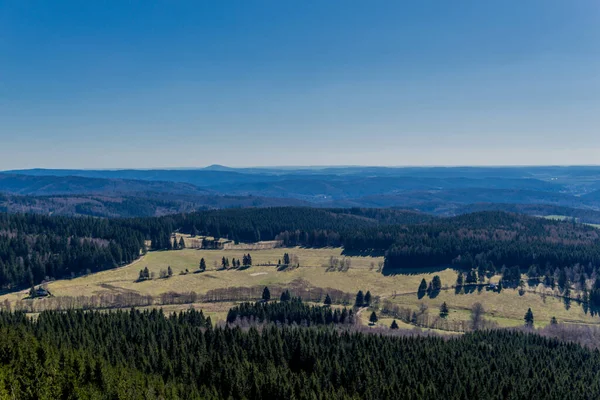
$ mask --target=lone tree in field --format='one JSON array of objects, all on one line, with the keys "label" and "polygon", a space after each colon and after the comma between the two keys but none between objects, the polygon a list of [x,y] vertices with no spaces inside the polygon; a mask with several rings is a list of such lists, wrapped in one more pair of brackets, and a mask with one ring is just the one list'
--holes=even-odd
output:
[{"label": "lone tree in field", "polygon": [[167,269],[167,276],[170,277],[174,274],[173,273],[171,266],[169,265]]},{"label": "lone tree in field", "polygon": [[530,307],[528,310],[525,315],[524,317],[525,325],[531,327],[533,326],[534,322],[534,316]]},{"label": "lone tree in field", "polygon": [[179,248],[178,244],[177,239],[176,237],[173,238],[173,242],[172,249],[174,250],[178,250]]},{"label": "lone tree in field", "polygon": [[199,270],[203,272],[206,270],[206,263],[204,258],[201,258],[199,265]]},{"label": "lone tree in field", "polygon": [[397,320],[393,320],[393,321],[390,327],[392,329],[399,329],[399,327],[396,321]]},{"label": "lone tree in field", "polygon": [[325,300],[324,299],[324,304],[329,306],[330,305],[332,304],[332,300],[329,294],[327,294]]},{"label": "lone tree in field", "polygon": [[372,324],[376,324],[378,320],[378,318],[375,312],[373,311],[369,318],[370,323]]},{"label": "lone tree in field", "polygon": [[265,287],[263,291],[262,298],[262,300],[267,301],[269,301],[271,297],[270,292],[268,288],[269,287]]},{"label": "lone tree in field", "polygon": [[285,265],[289,265],[290,263],[290,257],[288,253],[285,253],[283,257],[283,264]]},{"label": "lone tree in field", "polygon": [[186,247],[185,242],[183,237],[181,237],[179,241],[179,248],[181,249],[185,249]]},{"label": "lone tree in field", "polygon": [[553,316],[551,319],[550,324],[552,325],[556,325],[558,323],[556,317]]},{"label": "lone tree in field", "polygon": [[365,306],[370,306],[371,300],[371,294],[368,290],[364,297],[364,302]]},{"label": "lone tree in field", "polygon": [[448,316],[449,312],[446,302],[443,302],[441,306],[440,307],[440,317],[445,318]]},{"label": "lone tree in field", "polygon": [[355,306],[358,307],[362,307],[364,303],[364,295],[361,289],[359,291],[356,296]]}]

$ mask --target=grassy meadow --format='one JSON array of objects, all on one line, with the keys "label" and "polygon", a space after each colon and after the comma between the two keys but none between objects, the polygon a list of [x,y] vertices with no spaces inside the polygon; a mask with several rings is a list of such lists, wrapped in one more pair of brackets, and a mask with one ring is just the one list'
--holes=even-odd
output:
[{"label": "grassy meadow", "polygon": [[[150,252],[137,261],[127,266],[69,280],[60,280],[48,283],[47,287],[54,297],[69,297],[132,293],[157,297],[166,292],[206,294],[209,290],[235,287],[284,286],[300,281],[307,287],[336,289],[353,295],[359,290],[367,291],[398,306],[416,311],[426,306],[431,316],[437,316],[440,305],[445,301],[450,309],[449,321],[469,321],[471,306],[478,301],[485,308],[485,317],[503,327],[522,325],[525,312],[530,306],[534,313],[537,327],[547,325],[553,315],[561,322],[585,324],[600,324],[600,318],[584,314],[582,307],[574,301],[567,311],[562,299],[529,292],[521,295],[515,289],[505,289],[500,293],[483,290],[465,294],[456,294],[453,288],[443,290],[434,298],[427,297],[417,298],[417,289],[422,278],[429,282],[435,274],[440,276],[443,288],[454,285],[457,272],[449,268],[430,272],[384,276],[377,270],[384,257],[357,256],[345,257],[341,248],[309,249],[302,248],[272,248],[251,251],[238,249],[212,250],[187,249],[172,251]],[[191,307],[203,310],[216,321],[223,320],[233,303],[229,302],[199,303],[160,306],[167,312],[183,310]],[[240,259],[249,251],[252,257],[253,267],[241,270],[220,270],[222,257]],[[258,266],[258,264],[276,264],[286,252],[296,257],[301,267],[280,271],[274,266]],[[327,272],[331,257],[350,260],[350,268],[345,272]],[[14,305],[27,296],[27,290],[0,296],[0,302],[7,302]],[[155,275],[154,279],[138,282],[139,271],[146,267]],[[166,270],[170,265],[174,275],[166,279],[158,278],[161,270]],[[204,273],[196,273],[201,258],[205,258],[207,269]],[[382,314],[379,325],[389,325],[392,319]],[[366,323],[371,310],[364,310],[359,317]],[[50,299],[36,299],[35,302],[44,302]],[[279,297],[279,293],[272,293],[273,298]],[[179,275],[188,269],[188,274]]]}]

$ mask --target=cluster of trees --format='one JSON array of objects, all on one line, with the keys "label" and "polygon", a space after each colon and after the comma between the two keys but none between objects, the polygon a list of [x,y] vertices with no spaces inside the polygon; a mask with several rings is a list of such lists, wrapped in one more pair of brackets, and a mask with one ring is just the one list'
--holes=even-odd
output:
[{"label": "cluster of trees", "polygon": [[361,289],[357,293],[354,306],[357,307],[368,307],[371,305],[372,297],[370,291],[367,291],[365,295]]},{"label": "cluster of trees", "polygon": [[0,355],[0,397],[27,399],[89,398],[106,399],[209,399],[236,398],[259,399],[310,399],[315,398],[342,399],[427,399],[438,398],[455,399],[476,398],[495,399],[518,398],[600,398],[597,375],[600,353],[574,344],[516,331],[479,331],[451,340],[435,337],[411,337],[365,334],[319,326],[306,328],[289,326],[242,329],[236,326],[215,328],[201,312],[188,311],[167,317],[158,310],[121,312],[42,312],[35,321],[17,313],[0,313]]},{"label": "cluster of trees", "polygon": [[417,293],[419,298],[425,297],[425,294],[429,295],[431,298],[435,298],[438,295],[442,288],[441,278],[436,274],[428,285],[426,280],[423,278],[419,285]]},{"label": "cluster of trees", "polygon": [[[248,302],[240,304],[229,310],[227,317],[227,322],[232,323],[238,320],[250,320],[260,322],[275,322],[283,324],[294,324],[310,326],[317,325],[340,324],[354,324],[354,315],[351,309],[344,308],[341,310],[325,306],[306,305],[300,298],[292,298],[289,293],[283,292],[279,302],[260,302],[252,303]],[[266,297],[270,300],[270,294]]]}]

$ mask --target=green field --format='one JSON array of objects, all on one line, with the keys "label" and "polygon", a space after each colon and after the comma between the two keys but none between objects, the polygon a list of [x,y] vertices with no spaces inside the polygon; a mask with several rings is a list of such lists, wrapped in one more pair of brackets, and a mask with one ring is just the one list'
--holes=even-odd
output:
[{"label": "green field", "polygon": [[[352,265],[346,272],[327,272],[330,258],[345,259],[340,248],[311,249],[301,248],[283,249],[274,248],[261,250],[250,250],[254,266],[244,270],[220,270],[221,257],[240,259],[247,250],[202,250],[188,249],[173,251],[150,252],[131,265],[78,278],[51,282],[47,286],[54,298],[132,293],[157,297],[166,292],[206,294],[209,290],[236,287],[277,286],[285,287],[298,282],[309,288],[335,289],[354,295],[358,290],[369,291],[374,295],[395,305],[417,311],[425,305],[432,319],[437,318],[439,306],[445,301],[450,309],[449,321],[469,321],[471,306],[478,301],[485,308],[485,318],[495,322],[502,327],[522,325],[525,312],[531,306],[536,319],[536,326],[545,326],[553,316],[562,322],[589,324],[600,324],[600,318],[584,314],[581,306],[573,302],[569,310],[565,308],[562,299],[550,296],[543,297],[536,293],[527,292],[521,296],[516,289],[506,289],[499,293],[483,290],[467,294],[456,294],[453,288],[456,278],[456,272],[450,268],[435,272],[403,274],[385,276],[377,271],[383,257],[346,257]],[[215,321],[223,320],[232,302],[217,303],[199,303],[162,306],[166,312],[185,309],[191,307],[204,309]],[[436,274],[441,277],[443,289],[436,298],[423,297],[419,299],[416,292],[421,280],[425,279],[429,282]],[[257,264],[272,264],[283,258],[284,251],[296,257],[301,267],[280,271],[274,266],[257,266]],[[162,270],[166,270],[169,265],[173,269],[174,275],[167,279],[156,278],[136,283],[140,269],[147,267],[157,278]],[[21,301],[27,296],[27,290],[0,296],[0,302],[8,302],[13,306],[32,300]],[[205,259],[208,268],[205,272],[195,274],[201,258]],[[389,316],[381,315],[380,326],[391,323]],[[35,299],[36,304],[43,304],[53,299]],[[362,312],[361,319],[368,318],[370,311]],[[183,275],[178,274],[187,269],[190,273]]]}]

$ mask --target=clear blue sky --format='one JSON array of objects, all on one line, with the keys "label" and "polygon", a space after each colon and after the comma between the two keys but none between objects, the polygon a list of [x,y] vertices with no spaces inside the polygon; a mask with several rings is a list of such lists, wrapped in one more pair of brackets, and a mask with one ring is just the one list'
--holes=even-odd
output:
[{"label": "clear blue sky", "polygon": [[56,1],[0,0],[0,169],[39,167],[66,168],[109,168],[192,167],[216,163],[234,166],[281,165],[337,165],[600,164],[600,2],[596,0],[352,1],[283,1]]}]

